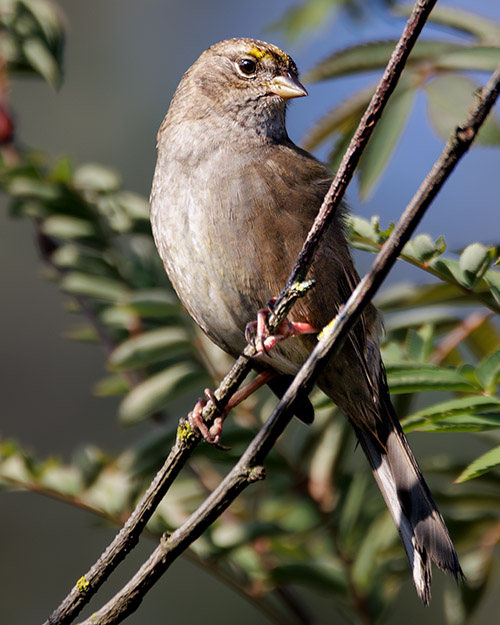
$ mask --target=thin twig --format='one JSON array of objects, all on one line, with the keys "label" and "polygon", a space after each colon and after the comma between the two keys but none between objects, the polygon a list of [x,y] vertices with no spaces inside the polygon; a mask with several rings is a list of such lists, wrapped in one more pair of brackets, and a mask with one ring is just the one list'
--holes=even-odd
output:
[{"label": "thin twig", "polygon": [[437,346],[429,357],[429,363],[434,364],[440,364],[458,345],[472,334],[476,330],[484,324],[494,314],[490,311],[475,311],[452,330]]},{"label": "thin twig", "polygon": [[[361,121],[320,210],[293,271],[274,309],[274,313],[269,320],[269,328],[271,332],[277,329],[288,313],[296,299],[304,294],[304,281],[315,251],[343,196],[361,155],[388,100],[396,86],[407,59],[417,39],[436,0],[419,0],[415,6],[366,112]],[[182,419],[177,438],[170,455],[125,525],[96,563],[83,577],[85,581],[85,592],[80,591],[82,586],[74,586],[60,605],[43,625],[64,625],[70,623],[90,600],[114,569],[137,542],[140,534],[158,504],[198,443],[200,438],[193,433],[187,438]],[[248,345],[214,393],[220,406],[224,407],[251,369],[250,359],[256,354],[254,346]],[[209,401],[203,412],[203,419],[209,425],[217,415],[217,408]]]},{"label": "thin twig", "polygon": [[80,625],[111,625],[120,622],[138,607],[146,593],[184,550],[217,518],[248,485],[264,477],[263,461],[291,419],[289,409],[300,390],[310,382],[326,359],[335,355],[347,335],[395,262],[404,244],[408,241],[423,215],[463,155],[468,149],[498,96],[500,88],[500,65],[478,97],[478,101],[469,114],[463,126],[458,127],[447,143],[440,157],[403,213],[396,227],[375,260],[369,273],[361,280],[342,310],[323,331],[317,345],[278,404],[272,415],[255,437],[236,465],[209,497],[171,536],[165,537],[134,577],[102,608]]}]

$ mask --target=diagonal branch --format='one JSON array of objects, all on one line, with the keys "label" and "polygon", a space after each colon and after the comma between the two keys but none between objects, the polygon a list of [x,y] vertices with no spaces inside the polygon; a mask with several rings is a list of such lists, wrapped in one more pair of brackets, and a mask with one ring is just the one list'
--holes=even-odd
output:
[{"label": "diagonal branch", "polygon": [[381,284],[396,260],[403,246],[409,239],[429,206],[463,155],[467,151],[498,96],[500,89],[500,65],[477,97],[477,102],[469,113],[464,124],[458,127],[447,143],[442,153],[403,213],[397,225],[375,260],[370,271],[361,281],[341,311],[323,331],[317,345],[266,423],[258,433],[233,469],[200,507],[185,523],[169,536],[165,536],[147,561],[123,589],[101,609],[80,625],[91,625],[96,622],[102,625],[109,625],[121,622],[124,618],[138,607],[146,593],[184,550],[217,518],[248,485],[265,477],[263,461],[291,419],[289,408],[301,390],[312,382],[322,364],[339,350],[343,341],[367,304]]},{"label": "diagonal branch", "polygon": [[[366,112],[361,121],[310,232],[292,273],[274,308],[274,313],[269,321],[269,328],[271,332],[276,330],[284,319],[294,303],[308,288],[304,281],[322,235],[333,218],[363,152],[379,118],[400,77],[407,59],[429,15],[437,0],[418,0],[413,10]],[[181,420],[176,441],[164,465],[121,530],[99,559],[82,578],[83,582],[74,586],[68,595],[43,625],[62,625],[70,623],[90,600],[112,572],[138,542],[140,534],[159,503],[199,442],[199,437],[188,428],[185,422]],[[250,359],[255,355],[255,347],[248,345],[214,393],[219,405],[224,407],[251,369]],[[203,412],[203,420],[211,425],[219,410],[209,401]],[[239,488],[243,489],[247,484],[244,479]]]}]

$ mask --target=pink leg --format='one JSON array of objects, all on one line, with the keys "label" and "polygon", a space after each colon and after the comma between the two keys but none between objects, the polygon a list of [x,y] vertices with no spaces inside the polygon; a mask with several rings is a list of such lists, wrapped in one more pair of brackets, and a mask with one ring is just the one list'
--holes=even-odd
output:
[{"label": "pink leg", "polygon": [[[257,351],[257,356],[265,354],[269,355],[269,351],[281,341],[296,335],[318,333],[317,329],[307,322],[295,322],[287,320],[283,321],[274,335],[270,335],[266,323],[267,319],[271,311],[268,307],[258,311],[256,321],[247,324],[245,331],[245,336],[248,342],[253,338],[255,347]],[[271,300],[270,305],[276,300]]]},{"label": "pink leg", "polygon": [[[188,420],[192,429],[200,433],[204,440],[209,443],[220,447],[227,450],[219,443],[225,418],[231,409],[235,407],[243,401],[277,374],[270,369],[259,374],[249,383],[235,393],[229,401],[224,409],[220,409],[218,400],[210,389],[204,389],[205,398],[199,398],[193,409],[188,415]],[[215,418],[213,423],[209,429],[202,418],[202,412],[208,400],[212,402],[219,411],[219,415]]]}]

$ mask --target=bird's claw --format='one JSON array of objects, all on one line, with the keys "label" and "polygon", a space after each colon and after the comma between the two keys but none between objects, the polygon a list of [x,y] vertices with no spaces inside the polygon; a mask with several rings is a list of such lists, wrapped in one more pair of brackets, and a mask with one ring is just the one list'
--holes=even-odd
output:
[{"label": "bird's claw", "polygon": [[[228,450],[230,448],[220,444],[220,440],[224,422],[227,412],[221,407],[219,402],[212,391],[207,388],[204,391],[205,398],[199,398],[196,403],[193,409],[188,415],[188,420],[189,424],[194,431],[199,433],[206,442],[222,450]],[[203,419],[202,412],[208,401],[211,401],[219,413],[215,418],[211,426],[207,426]]]},{"label": "bird's claw", "polygon": [[[317,329],[307,322],[295,322],[285,319],[278,328],[275,334],[270,334],[267,325],[267,320],[272,311],[269,307],[258,310],[256,321],[248,323],[245,329],[245,337],[248,343],[252,343],[256,350],[256,356],[267,355],[271,357],[270,351],[280,342],[292,336],[304,334],[318,333]],[[274,299],[268,303],[271,307],[276,300]]]}]

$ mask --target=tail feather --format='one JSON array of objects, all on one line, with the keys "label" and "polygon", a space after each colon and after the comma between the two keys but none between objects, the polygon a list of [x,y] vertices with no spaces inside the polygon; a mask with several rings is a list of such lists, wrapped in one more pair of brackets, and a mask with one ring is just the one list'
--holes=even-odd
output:
[{"label": "tail feather", "polygon": [[434,561],[439,568],[454,575],[457,580],[463,575],[457,556],[444,521],[434,501],[396,416],[389,398],[382,405],[383,417],[378,419],[376,435],[354,424],[355,431],[361,446],[371,465],[375,478],[398,530],[412,570],[413,580],[418,594],[424,604],[428,605],[431,594],[431,561]]}]

